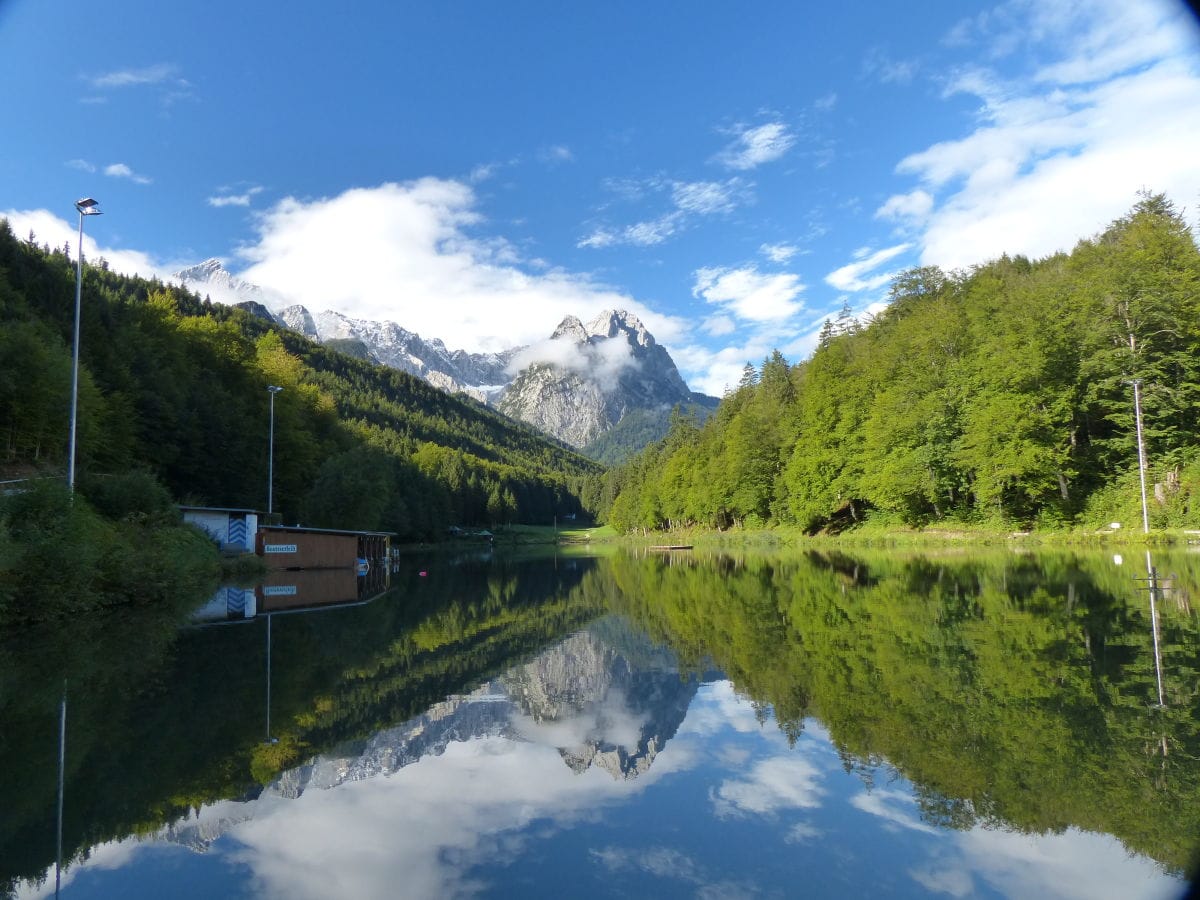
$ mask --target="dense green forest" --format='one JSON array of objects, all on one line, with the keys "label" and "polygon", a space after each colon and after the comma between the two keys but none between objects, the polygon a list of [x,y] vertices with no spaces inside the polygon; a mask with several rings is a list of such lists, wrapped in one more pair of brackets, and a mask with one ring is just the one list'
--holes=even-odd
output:
[{"label": "dense green forest", "polygon": [[620,529],[792,525],[811,531],[838,530],[869,519],[887,524],[920,525],[946,520],[1012,527],[1098,526],[1116,520],[1135,528],[1141,523],[1132,379],[1141,379],[1153,527],[1198,526],[1200,512],[1200,252],[1180,212],[1162,195],[1144,195],[1128,214],[1073,250],[1038,261],[1006,256],[962,273],[920,267],[895,278],[888,307],[864,323],[846,313],[825,325],[812,358],[792,366],[777,352],[746,374],[704,425],[678,415],[667,437],[607,477],[599,498],[609,522]]},{"label": "dense green forest", "polygon": [[[583,448],[583,454],[608,466],[623,463],[649,445],[664,438],[669,428],[671,411],[663,409],[634,409],[627,412],[616,425],[596,438]],[[707,398],[705,403],[693,402],[675,407],[678,413],[690,416],[698,423],[704,422],[716,407],[716,399]]]},{"label": "dense green forest", "polygon": [[[274,407],[275,505],[286,521],[331,527],[393,530],[406,539],[436,537],[450,524],[549,523],[555,514],[580,513],[582,484],[600,471],[599,466],[468,399],[448,395],[411,376],[317,344],[238,309],[222,306],[159,281],[116,275],[102,259],[84,267],[78,452],[80,473],[150,472],[178,499],[194,504],[266,508],[269,417],[267,385],[282,386]],[[65,468],[70,387],[75,267],[68,248],[38,247],[36,234],[22,240],[0,219],[0,471],[9,477],[60,474]]]}]

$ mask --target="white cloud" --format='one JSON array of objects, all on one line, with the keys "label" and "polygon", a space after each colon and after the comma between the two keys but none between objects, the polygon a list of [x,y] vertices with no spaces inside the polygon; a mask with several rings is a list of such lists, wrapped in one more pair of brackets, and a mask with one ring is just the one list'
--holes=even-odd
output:
[{"label": "white cloud", "polygon": [[96,166],[88,161],[81,159],[72,159],[67,162],[66,165],[71,168],[88,173],[96,173]]},{"label": "white cloud", "polygon": [[333,309],[358,318],[395,321],[404,327],[468,350],[502,349],[543,339],[548,328],[570,314],[587,319],[606,309],[627,309],[639,317],[659,340],[668,341],[682,332],[681,320],[658,314],[625,293],[595,282],[590,277],[557,269],[532,272],[509,243],[501,238],[473,238],[468,231],[482,223],[472,188],[464,182],[427,178],[411,182],[348,190],[335,197],[304,201],[288,197],[258,216],[258,238],[238,252],[251,265],[239,276],[315,311]]},{"label": "white cloud", "polygon": [[218,209],[231,206],[238,207],[249,207],[252,199],[263,191],[262,187],[254,186],[239,194],[233,194],[221,188],[215,196],[210,196],[207,200],[208,205]]},{"label": "white cloud", "polygon": [[104,167],[103,174],[109,177],[128,179],[138,184],[151,184],[151,179],[135,172],[126,163],[114,163]]},{"label": "white cloud", "polygon": [[728,345],[714,351],[712,347],[696,344],[684,344],[671,349],[671,354],[686,382],[692,390],[718,397],[737,385],[742,376],[744,366],[748,363],[755,365],[769,354],[773,348],[769,339],[753,335],[744,342]]},{"label": "white cloud", "polygon": [[794,245],[780,243],[778,244],[769,244],[763,243],[758,250],[771,261],[780,264],[786,263],[801,251]]},{"label": "white cloud", "polygon": [[863,63],[863,71],[867,76],[875,78],[883,83],[906,85],[910,84],[919,70],[919,63],[914,59],[894,59],[884,50],[877,48],[869,52]]},{"label": "white cloud", "polygon": [[540,363],[554,365],[566,371],[589,375],[605,389],[612,389],[623,372],[638,365],[629,343],[618,340],[603,341],[596,344],[581,343],[568,338],[539,341],[527,347],[512,358],[507,369],[512,376],[528,366]]},{"label": "white cloud", "polygon": [[716,156],[716,160],[727,167],[738,170],[747,170],[778,159],[785,155],[795,142],[795,138],[784,123],[777,121],[754,127],[739,126],[733,129],[734,140]]},{"label": "white cloud", "polygon": [[539,160],[545,163],[552,164],[556,164],[573,161],[574,156],[570,148],[564,145],[551,145],[540,149],[537,155]]},{"label": "white cloud", "polygon": [[94,89],[108,89],[142,85],[160,84],[166,82],[178,82],[178,67],[171,64],[162,63],[141,68],[117,70],[89,78],[89,82]]},{"label": "white cloud", "polygon": [[623,229],[622,236],[625,242],[640,246],[652,246],[663,242],[677,231],[683,217],[677,211],[650,221],[640,222]]},{"label": "white cloud", "polygon": [[945,894],[955,897],[965,897],[975,893],[973,880],[969,872],[962,868],[946,867],[936,868],[932,867],[909,870],[909,875],[929,892]]},{"label": "white cloud", "polygon": [[916,805],[912,795],[906,791],[879,789],[861,792],[851,799],[851,806],[875,816],[890,824],[911,830],[931,834],[938,834],[937,829],[921,821],[903,807],[910,807]]},{"label": "white cloud", "polygon": [[715,182],[674,182],[672,186],[672,200],[678,209],[686,212],[706,215],[731,211],[737,205],[735,195],[741,183],[739,179],[735,178],[723,183]]},{"label": "white cloud", "polygon": [[590,856],[612,872],[639,870],[660,877],[695,883],[701,882],[700,868],[694,860],[677,850],[667,847],[658,847],[627,849],[612,846],[597,850],[590,850]]},{"label": "white cloud", "polygon": [[[1005,252],[1038,257],[1066,249],[1126,212],[1142,188],[1165,192],[1179,202],[1192,202],[1200,191],[1200,172],[1194,164],[1195,147],[1200,145],[1200,67],[1197,63],[1195,33],[1182,10],[1159,2],[1132,4],[1099,0],[1077,4],[1038,4],[1021,1],[1002,6],[996,14],[955,28],[955,40],[971,40],[976,32],[992,43],[995,57],[1013,52],[1012,35],[1021,29],[1037,62],[1022,76],[1005,76],[978,68],[957,73],[946,85],[946,95],[968,94],[981,100],[974,131],[961,138],[939,142],[900,161],[897,170],[917,177],[921,188],[889,199],[876,214],[923,227],[921,261],[953,269],[987,261]],[[936,190],[943,198],[939,205],[923,201]]]},{"label": "white cloud", "polygon": [[618,228],[600,226],[576,243],[578,247],[602,248],[617,245],[653,246],[662,243],[687,227],[696,218],[729,212],[752,199],[750,187],[742,179],[735,177],[722,182],[701,181],[695,182],[674,181],[658,178],[640,182],[634,179],[610,180],[605,186],[626,200],[635,202],[641,200],[649,193],[658,193],[669,190],[672,209],[658,217]]},{"label": "white cloud", "polygon": [[790,273],[762,274],[753,265],[734,269],[716,267],[699,269],[694,274],[693,296],[703,298],[707,303],[720,305],[741,319],[757,322],[773,322],[789,319],[803,308],[803,303],[797,299],[805,288],[797,275]]},{"label": "white cloud", "polygon": [[862,249],[855,255],[860,257],[856,262],[845,265],[828,274],[825,279],[826,283],[841,291],[856,292],[867,290],[874,290],[891,281],[896,273],[891,271],[866,277],[871,272],[883,264],[905,252],[913,246],[909,243],[903,243],[871,253]]},{"label": "white cloud", "polygon": [[1049,900],[1089,900],[1096,897],[1165,898],[1178,896],[1182,885],[1163,873],[1159,865],[1145,856],[1130,854],[1115,837],[1071,829],[1059,834],[1028,834],[996,828],[977,827],[955,837],[966,868],[1003,896],[1012,898],[1037,897]]},{"label": "white cloud", "polygon": [[905,194],[892,195],[875,213],[876,218],[892,220],[906,224],[917,225],[923,224],[928,218],[933,209],[934,199],[929,193],[921,189],[917,189]]},{"label": "white cloud", "polygon": [[772,758],[756,763],[745,779],[723,781],[712,794],[716,813],[720,817],[748,815],[771,815],[783,810],[819,807],[825,791],[819,784],[820,772],[814,764],[802,756],[793,754]]},{"label": "white cloud", "polygon": [[789,829],[784,838],[787,843],[806,843],[824,835],[824,831],[808,823],[801,822],[795,824]]},{"label": "white cloud", "polygon": [[724,315],[717,315],[705,319],[701,327],[707,333],[713,336],[723,336],[731,334],[736,331],[737,326],[731,317]]}]

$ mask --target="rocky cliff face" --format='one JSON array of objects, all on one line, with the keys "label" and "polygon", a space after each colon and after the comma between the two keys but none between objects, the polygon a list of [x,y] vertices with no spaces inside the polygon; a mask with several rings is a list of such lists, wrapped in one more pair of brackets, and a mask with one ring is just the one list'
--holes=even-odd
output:
[{"label": "rocky cliff face", "polygon": [[605,311],[586,325],[572,315],[562,321],[546,343],[529,348],[515,358],[526,364],[501,396],[498,407],[509,416],[520,419],[580,449],[611,428],[632,410],[659,410],[665,416],[674,405],[689,402],[693,397],[666,350],[658,344],[638,318],[627,311]]}]

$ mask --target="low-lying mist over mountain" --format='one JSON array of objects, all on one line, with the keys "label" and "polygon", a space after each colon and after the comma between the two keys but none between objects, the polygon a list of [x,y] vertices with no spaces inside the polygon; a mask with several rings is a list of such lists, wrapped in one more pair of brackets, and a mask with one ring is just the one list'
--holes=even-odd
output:
[{"label": "low-lying mist over mountain", "polygon": [[[313,314],[302,305],[293,304],[227,272],[214,258],[174,273],[186,286],[217,301],[239,307],[334,348],[415,375],[450,393],[463,393],[610,463],[665,434],[671,410],[678,405],[702,416],[716,407],[717,399],[690,392],[670,356],[636,316],[622,310],[606,310],[586,325],[574,315],[564,319],[545,341],[526,347],[516,347],[497,353],[475,353],[448,349],[440,338],[425,339],[395,323],[355,319],[331,310]],[[630,424],[610,441],[603,439],[626,419]]]}]

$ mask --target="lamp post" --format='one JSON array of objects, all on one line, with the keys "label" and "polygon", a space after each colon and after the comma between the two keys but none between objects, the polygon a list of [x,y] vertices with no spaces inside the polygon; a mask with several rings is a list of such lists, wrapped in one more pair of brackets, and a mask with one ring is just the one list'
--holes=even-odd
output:
[{"label": "lamp post", "polygon": [[1148,534],[1149,530],[1148,510],[1146,486],[1146,463],[1144,445],[1142,417],[1140,398],[1140,387],[1142,383],[1142,379],[1132,379],[1128,382],[1132,385],[1134,390],[1136,429],[1138,457],[1141,501],[1144,533]]},{"label": "lamp post", "polygon": [[268,385],[267,389],[269,393],[270,401],[269,457],[268,486],[268,515],[273,514],[273,448],[274,426],[274,403],[275,395],[283,389],[282,387],[273,385]]},{"label": "lamp post", "polygon": [[75,297],[71,401],[70,414],[68,474],[67,479],[69,491],[74,492],[76,454],[79,356],[80,341],[83,225],[85,216],[98,215],[102,214],[95,199],[91,198],[83,198],[74,203],[79,215],[76,289]]}]

